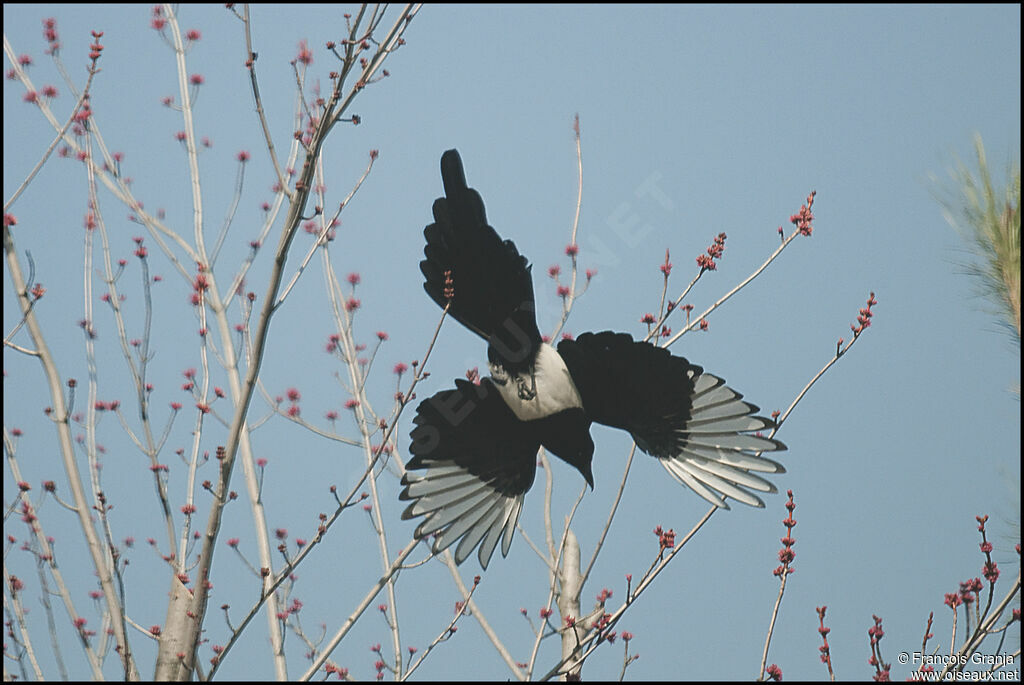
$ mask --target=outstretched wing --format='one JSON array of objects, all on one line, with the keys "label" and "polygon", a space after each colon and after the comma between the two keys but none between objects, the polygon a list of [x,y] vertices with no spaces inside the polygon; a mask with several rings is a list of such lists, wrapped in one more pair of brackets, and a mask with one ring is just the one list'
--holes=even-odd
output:
[{"label": "outstretched wing", "polygon": [[581,395],[584,410],[592,421],[629,431],[642,450],[656,457],[672,476],[718,507],[728,508],[726,496],[752,506],[764,507],[763,501],[749,490],[772,493],[777,490],[770,482],[750,472],[783,473],[786,469],[779,463],[759,455],[764,452],[786,450],[783,443],[753,433],[775,427],[773,420],[755,415],[759,407],[742,401],[742,395],[726,386],[723,380],[651,343],[634,341],[630,335],[608,332],[581,334],[576,340],[562,340],[557,347]]},{"label": "outstretched wing", "polygon": [[424,289],[442,309],[451,300],[449,312],[456,320],[488,341],[490,361],[500,364],[514,374],[527,369],[541,341],[536,322],[531,267],[511,240],[503,240],[487,222],[483,201],[477,191],[467,186],[461,158],[456,150],[449,150],[441,157],[441,173],[446,197],[436,199],[433,205],[434,222],[425,228],[425,258],[419,265],[425,278]]},{"label": "outstretched wing", "polygon": [[456,379],[456,389],[440,392],[419,404],[414,422],[410,451],[414,457],[407,463],[400,500],[413,500],[402,515],[403,520],[425,515],[415,532],[416,539],[434,535],[433,550],[437,554],[456,542],[455,562],[461,564],[479,544],[478,557],[482,567],[486,568],[499,539],[503,556],[507,555],[525,495],[534,482],[536,457],[540,442],[529,425],[517,419],[488,379],[479,385]]}]

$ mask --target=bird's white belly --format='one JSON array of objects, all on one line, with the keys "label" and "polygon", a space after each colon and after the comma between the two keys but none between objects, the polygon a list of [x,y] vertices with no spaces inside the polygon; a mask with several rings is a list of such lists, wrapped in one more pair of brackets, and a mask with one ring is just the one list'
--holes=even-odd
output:
[{"label": "bird's white belly", "polygon": [[583,408],[580,395],[563,360],[556,350],[550,344],[543,344],[539,347],[532,373],[527,372],[518,377],[511,376],[500,366],[490,365],[491,377],[505,402],[520,420],[527,421],[543,418],[570,408]]}]

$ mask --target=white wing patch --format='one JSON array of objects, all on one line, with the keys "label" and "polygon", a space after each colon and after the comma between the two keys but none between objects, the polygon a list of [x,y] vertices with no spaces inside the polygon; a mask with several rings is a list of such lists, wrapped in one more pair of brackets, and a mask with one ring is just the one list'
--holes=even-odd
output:
[{"label": "white wing patch", "polygon": [[402,513],[404,519],[427,515],[414,532],[416,538],[434,535],[432,548],[435,555],[459,540],[454,553],[456,563],[461,564],[479,544],[478,558],[485,570],[500,538],[502,555],[507,556],[522,507],[524,495],[505,495],[454,462],[441,460],[433,463],[422,475],[407,471],[407,498],[416,500]]},{"label": "white wing patch", "polygon": [[658,459],[670,475],[716,506],[728,509],[727,497],[755,507],[764,507],[763,501],[749,490],[774,494],[776,488],[770,482],[749,472],[785,473],[784,467],[776,461],[759,456],[764,452],[785,450],[783,443],[751,433],[774,427],[774,422],[766,418],[752,415],[759,408],[741,400],[742,395],[727,387],[724,380],[711,374],[701,373],[694,381],[691,416],[685,425],[678,428],[678,454]]}]

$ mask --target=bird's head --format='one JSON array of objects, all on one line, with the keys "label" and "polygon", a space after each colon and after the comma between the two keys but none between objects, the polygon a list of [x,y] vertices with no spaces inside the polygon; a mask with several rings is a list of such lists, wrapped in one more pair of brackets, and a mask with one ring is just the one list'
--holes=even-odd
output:
[{"label": "bird's head", "polygon": [[581,408],[573,408],[543,419],[544,427],[543,445],[553,454],[577,469],[593,490],[594,484],[591,466],[595,447],[589,432],[590,423]]}]

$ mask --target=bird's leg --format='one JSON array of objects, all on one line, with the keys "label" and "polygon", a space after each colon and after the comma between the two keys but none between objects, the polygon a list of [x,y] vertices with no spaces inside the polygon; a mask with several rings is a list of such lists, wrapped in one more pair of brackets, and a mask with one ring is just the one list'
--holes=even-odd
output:
[{"label": "bird's leg", "polygon": [[527,387],[526,378],[522,375],[516,376],[517,389],[519,398],[525,401],[531,401],[537,396],[536,387],[536,380],[535,373],[531,370],[529,377],[530,380],[529,387]]},{"label": "bird's leg", "polygon": [[508,384],[509,375],[503,367],[497,364],[493,363],[489,364],[492,381],[498,385],[503,387]]}]

